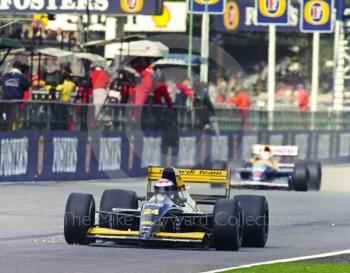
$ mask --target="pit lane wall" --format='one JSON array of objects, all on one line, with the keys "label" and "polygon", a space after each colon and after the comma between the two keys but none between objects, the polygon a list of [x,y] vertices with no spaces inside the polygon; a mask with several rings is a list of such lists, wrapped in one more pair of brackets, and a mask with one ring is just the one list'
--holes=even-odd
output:
[{"label": "pit lane wall", "polygon": [[171,165],[181,167],[211,167],[212,162],[217,160],[229,162],[229,166],[238,166],[241,161],[248,158],[251,154],[251,145],[258,143],[269,143],[273,145],[297,145],[299,149],[299,160],[319,160],[324,163],[331,164],[350,162],[350,131],[270,131],[248,132],[224,132],[218,137],[200,132],[184,132],[179,134],[177,147],[168,146],[170,140],[160,132],[102,132],[60,132],[56,131],[44,132],[0,132],[0,181],[63,181],[118,178],[145,176],[147,165]]}]

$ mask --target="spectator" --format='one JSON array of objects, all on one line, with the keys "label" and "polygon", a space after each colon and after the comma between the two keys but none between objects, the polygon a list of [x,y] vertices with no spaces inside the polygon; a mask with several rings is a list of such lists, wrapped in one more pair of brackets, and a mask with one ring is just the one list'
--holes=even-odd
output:
[{"label": "spectator", "polygon": [[158,105],[162,104],[162,99],[164,99],[170,111],[174,110],[173,109],[173,105],[168,91],[168,87],[167,87],[165,78],[162,76],[159,80],[153,95],[153,103]]},{"label": "spectator", "polygon": [[309,104],[309,95],[303,84],[299,84],[296,86],[297,100],[297,104],[299,108],[300,112],[301,124],[302,128],[306,129],[308,128],[308,124],[307,115]]},{"label": "spectator", "polygon": [[66,103],[70,103],[71,101],[72,93],[74,92],[75,88],[75,84],[72,79],[71,75],[67,75],[64,80],[62,84],[57,87],[58,90],[60,90],[60,102],[62,102],[62,104],[58,104],[57,111],[57,119],[59,123],[57,129],[61,130],[65,130],[68,129],[67,125],[67,121],[69,121],[69,116],[70,118],[69,111],[68,113],[69,109]]},{"label": "spectator", "polygon": [[75,83],[74,83],[71,75],[67,75],[64,80],[62,84],[57,87],[58,90],[60,90],[60,101],[66,103],[72,102],[71,101],[72,93],[74,92],[75,88]]},{"label": "spectator", "polygon": [[104,104],[107,97],[107,88],[109,85],[111,81],[109,74],[102,68],[102,67],[98,66],[91,72],[90,76],[93,92],[93,103],[95,107],[95,118],[98,118],[99,113],[103,104]]},{"label": "spectator", "polygon": [[[159,79],[153,94],[152,100],[149,102],[155,106],[161,105],[165,102],[169,109],[171,113],[173,110],[173,106],[168,90],[164,76],[161,76]],[[152,107],[152,113],[154,122],[155,120],[154,129],[156,130],[160,130],[164,129],[167,125],[167,123],[171,117],[171,115],[169,115],[169,111],[166,111],[164,108],[160,107]]]},{"label": "spectator", "polygon": [[248,125],[248,121],[249,109],[251,105],[252,101],[251,96],[244,90],[240,88],[236,91],[236,93],[234,97],[230,99],[230,103],[235,105],[239,110],[239,112],[241,121],[240,125],[242,131],[243,130],[247,129]]},{"label": "spectator", "polygon": [[225,77],[224,79],[223,77],[218,80],[217,88],[218,92],[218,96],[222,96],[225,100],[226,99],[228,86],[226,80],[225,82]]},{"label": "spectator", "polygon": [[178,105],[185,106],[188,98],[193,99],[193,91],[189,88],[190,80],[187,78],[185,78],[182,82],[182,83],[177,85],[177,90],[175,100],[175,104]]},{"label": "spectator", "polygon": [[139,63],[133,65],[134,69],[139,73],[141,77],[140,82],[135,87],[131,89],[130,95],[131,101],[136,106],[133,110],[132,115],[132,122],[136,122],[142,119],[148,118],[146,116],[142,117],[144,111],[142,111],[143,106],[149,98],[151,94],[153,86],[153,73],[154,73],[153,69],[148,62],[144,59],[138,59]]},{"label": "spectator", "polygon": [[57,41],[56,34],[53,30],[49,29],[47,31],[47,40],[50,41]]},{"label": "spectator", "polygon": [[225,101],[224,96],[222,95],[218,95],[216,98],[216,104],[223,104]]},{"label": "spectator", "polygon": [[12,69],[2,77],[2,88],[3,92],[2,97],[3,100],[19,100],[23,99],[24,92],[28,90],[30,86],[28,79],[26,78],[26,74],[28,71],[28,66],[24,64],[17,62],[15,62]]},{"label": "spectator", "polygon": [[[2,91],[3,89],[2,98],[4,100],[23,100],[25,92],[29,90],[30,86],[28,79],[25,77],[28,72],[29,66],[19,62],[15,62],[12,69],[2,77]],[[4,107],[3,118],[5,122],[5,129],[11,130],[16,127],[15,120],[16,122],[16,105],[13,103],[5,104]]]},{"label": "spectator", "polygon": [[[121,69],[119,69],[115,76],[115,78],[112,83],[110,87],[110,89],[120,93],[120,97],[119,102],[124,104],[129,102],[129,98],[131,97],[133,90],[135,87],[140,81],[140,76],[138,72],[133,68],[130,66],[126,65]],[[113,69],[111,69],[111,73],[113,73]]]},{"label": "spectator", "polygon": [[213,105],[216,101],[218,95],[217,91],[217,87],[215,83],[212,81],[209,82],[208,93],[209,97],[212,104],[213,102]]},{"label": "spectator", "polygon": [[232,104],[234,104],[237,108],[241,110],[248,110],[251,104],[251,97],[246,91],[241,88],[238,88],[236,92],[234,97],[230,99]]},{"label": "spectator", "polygon": [[151,66],[136,66],[135,68],[140,75],[141,75],[141,79],[140,83],[135,86],[131,92],[133,104],[140,106],[144,105],[146,101],[150,95],[152,91],[153,83],[153,70]]},{"label": "spectator", "polygon": [[308,111],[309,103],[309,95],[305,88],[304,88],[303,84],[298,84],[296,88],[297,94],[297,101],[299,109],[302,112],[306,112]]}]

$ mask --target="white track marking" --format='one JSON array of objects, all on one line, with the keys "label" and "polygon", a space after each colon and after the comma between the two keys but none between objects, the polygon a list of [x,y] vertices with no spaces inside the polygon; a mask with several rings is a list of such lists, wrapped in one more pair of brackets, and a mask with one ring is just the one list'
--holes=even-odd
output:
[{"label": "white track marking", "polygon": [[269,261],[258,263],[249,264],[235,267],[231,267],[220,269],[210,271],[202,272],[203,273],[217,273],[226,271],[231,270],[239,269],[248,268],[255,266],[268,265],[280,263],[294,262],[299,261],[305,260],[322,258],[335,256],[347,254],[350,254],[350,249],[346,250],[340,251],[320,254],[314,255],[297,257],[293,258],[282,259]]}]

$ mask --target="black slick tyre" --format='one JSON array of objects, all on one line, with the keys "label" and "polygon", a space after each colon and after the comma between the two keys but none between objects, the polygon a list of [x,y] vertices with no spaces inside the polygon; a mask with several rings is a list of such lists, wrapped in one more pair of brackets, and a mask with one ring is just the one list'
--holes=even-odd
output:
[{"label": "black slick tyre", "polygon": [[238,251],[241,246],[242,242],[243,234],[243,220],[242,209],[240,204],[238,200],[234,199],[224,199],[216,201],[214,208],[213,217],[213,246],[218,250],[225,250]]},{"label": "black slick tyre", "polygon": [[71,193],[67,201],[66,206],[64,218],[64,235],[65,239],[68,244],[85,244],[89,243],[86,237],[87,231],[94,225],[95,219],[95,202],[93,197],[91,194],[77,193]]},{"label": "black slick tyre", "polygon": [[246,195],[240,195],[235,197],[241,204],[244,217],[243,224],[244,222],[243,238],[242,247],[264,247],[266,243],[268,238],[269,226],[269,208],[267,200],[264,196]]}]

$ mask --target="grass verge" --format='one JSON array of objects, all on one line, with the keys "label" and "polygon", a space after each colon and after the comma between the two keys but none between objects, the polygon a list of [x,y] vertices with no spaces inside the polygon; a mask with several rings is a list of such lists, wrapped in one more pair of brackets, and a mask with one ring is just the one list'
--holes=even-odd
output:
[{"label": "grass verge", "polygon": [[279,263],[271,265],[254,266],[249,268],[232,270],[227,271],[223,271],[223,273],[350,273],[350,264],[341,264],[319,263],[312,263],[314,262],[306,263],[302,263],[296,262],[298,263]]}]

